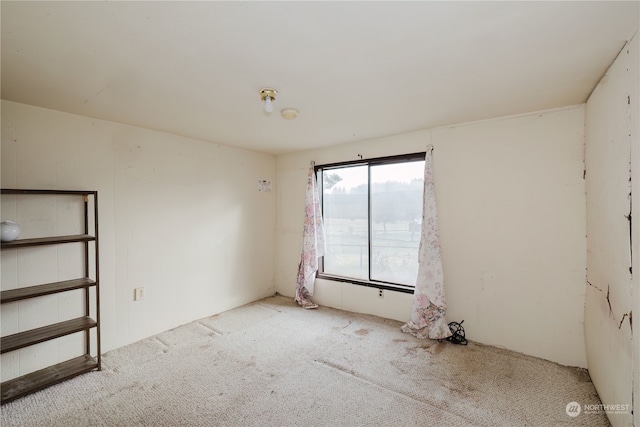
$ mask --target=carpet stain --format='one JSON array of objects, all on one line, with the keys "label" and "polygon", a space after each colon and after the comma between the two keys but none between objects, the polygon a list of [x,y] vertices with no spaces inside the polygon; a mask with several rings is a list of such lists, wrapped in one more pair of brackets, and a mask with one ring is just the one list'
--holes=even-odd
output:
[{"label": "carpet stain", "polygon": [[571,372],[579,382],[590,382],[592,381],[589,374],[588,370],[583,368],[572,368]]},{"label": "carpet stain", "polygon": [[369,334],[370,332],[370,330],[368,329],[362,328],[355,331],[353,332],[357,335],[361,336],[365,336]]},{"label": "carpet stain", "polygon": [[131,391],[142,390],[145,388],[144,387],[139,381],[135,381],[131,384],[130,384],[123,386],[116,390],[112,391],[106,396],[104,397],[107,399],[112,398],[126,392]]},{"label": "carpet stain", "polygon": [[283,311],[279,309],[275,306],[267,304],[262,303],[258,303],[255,305],[259,305],[262,307],[275,311],[279,313],[283,313]]},{"label": "carpet stain", "polygon": [[407,372],[407,371],[401,364],[397,362],[393,362],[392,365],[396,370],[402,374],[406,374]]},{"label": "carpet stain", "polygon": [[417,347],[411,347],[405,348],[405,356],[414,355],[416,354],[418,349],[422,347],[419,346]]},{"label": "carpet stain", "polygon": [[440,354],[444,349],[446,345],[447,344],[441,343],[437,343],[437,344],[429,346],[428,348],[432,350],[429,352],[435,355]]}]

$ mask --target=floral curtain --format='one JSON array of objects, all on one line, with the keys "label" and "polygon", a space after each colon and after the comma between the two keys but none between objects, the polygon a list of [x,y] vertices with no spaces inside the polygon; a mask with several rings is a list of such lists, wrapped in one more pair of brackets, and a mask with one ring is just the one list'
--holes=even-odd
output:
[{"label": "floral curtain", "polygon": [[422,225],[419,253],[419,267],[414,294],[411,317],[410,321],[401,327],[402,331],[406,332],[421,338],[442,339],[449,337],[451,333],[445,318],[446,307],[443,272],[438,224],[432,166],[432,156],[433,146],[430,145],[427,150],[425,161]]},{"label": "floral curtain", "polygon": [[317,308],[318,307],[310,298],[314,292],[314,284],[318,267],[318,259],[325,255],[325,237],[322,217],[320,207],[318,188],[314,167],[314,162],[311,162],[308,174],[305,204],[305,214],[302,250],[297,279],[296,296],[296,301],[305,309]]}]

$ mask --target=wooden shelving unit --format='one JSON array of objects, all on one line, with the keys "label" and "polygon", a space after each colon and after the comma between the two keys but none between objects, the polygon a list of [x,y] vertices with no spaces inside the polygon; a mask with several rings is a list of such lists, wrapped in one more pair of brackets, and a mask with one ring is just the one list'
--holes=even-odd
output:
[{"label": "wooden shelving unit", "polygon": [[[84,244],[84,277],[68,280],[8,290],[0,292],[0,304],[8,304],[58,293],[76,290],[84,290],[84,316],[2,337],[0,337],[0,353],[6,353],[78,332],[84,332],[85,354],[19,377],[3,382],[0,386],[2,404],[95,369],[101,370],[100,329],[98,218],[98,191],[87,191],[2,189],[0,194],[29,195],[76,195],[84,198],[84,233],[76,235],[42,237],[16,240],[11,242],[1,242],[1,249],[17,249],[36,246],[80,243]],[[89,234],[89,199],[93,197],[93,233]],[[93,279],[90,277],[89,243],[94,243]],[[95,289],[95,319],[91,317],[90,289]],[[90,331],[95,328],[96,332],[96,348],[92,351]]]}]

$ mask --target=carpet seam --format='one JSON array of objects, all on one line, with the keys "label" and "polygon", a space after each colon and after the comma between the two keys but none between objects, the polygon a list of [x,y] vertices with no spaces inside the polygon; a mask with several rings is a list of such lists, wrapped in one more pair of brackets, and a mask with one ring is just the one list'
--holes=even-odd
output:
[{"label": "carpet seam", "polygon": [[474,420],[468,418],[454,412],[442,408],[430,402],[421,400],[415,397],[398,390],[384,386],[362,376],[356,374],[355,371],[348,371],[335,364],[325,361],[314,359],[313,362],[325,367],[332,369],[374,386],[383,390],[391,392],[414,401],[437,409],[444,412],[451,414],[459,418],[463,419],[471,424],[477,425]]},{"label": "carpet seam", "polygon": [[222,336],[225,335],[224,333],[200,321],[198,321],[197,324],[198,324],[213,332],[218,335]]}]

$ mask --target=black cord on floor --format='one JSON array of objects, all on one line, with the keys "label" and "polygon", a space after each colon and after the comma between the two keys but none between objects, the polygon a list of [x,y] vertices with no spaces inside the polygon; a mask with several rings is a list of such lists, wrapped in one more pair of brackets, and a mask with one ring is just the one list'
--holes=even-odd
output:
[{"label": "black cord on floor", "polygon": [[446,338],[446,340],[454,344],[465,345],[468,343],[465,337],[465,332],[462,326],[463,320],[459,323],[455,322],[450,322],[448,325],[450,330],[452,334],[450,337]]}]

